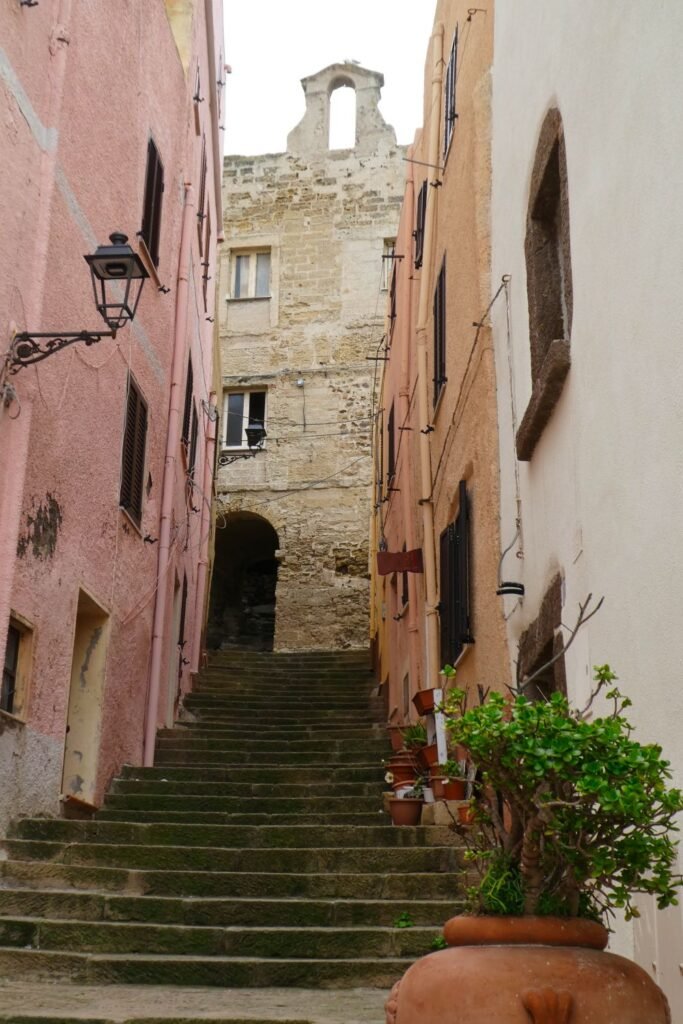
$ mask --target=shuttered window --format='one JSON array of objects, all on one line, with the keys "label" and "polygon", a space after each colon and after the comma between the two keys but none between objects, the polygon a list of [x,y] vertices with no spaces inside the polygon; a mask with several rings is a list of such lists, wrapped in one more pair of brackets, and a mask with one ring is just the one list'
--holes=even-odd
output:
[{"label": "shuttered window", "polygon": [[162,201],[164,189],[164,173],[158,150],[154,142],[150,138],[148,146],[142,228],[140,234],[156,268],[159,264],[159,247]]},{"label": "shuttered window", "polygon": [[191,417],[193,393],[193,370],[191,356],[188,360],[188,365],[184,406],[182,430],[182,440],[186,447],[189,443],[190,435]]},{"label": "shuttered window", "polygon": [[458,28],[456,24],[456,28],[445,78],[444,113],[444,140],[443,151],[445,155],[448,151],[453,133],[457,116],[456,109],[457,54],[458,46]]},{"label": "shuttered window", "polygon": [[10,624],[7,635],[2,682],[0,690],[0,709],[12,714],[14,710],[14,702],[17,685],[17,680],[21,632]]},{"label": "shuttered window", "polygon": [[474,643],[471,625],[470,594],[471,584],[470,547],[470,502],[465,480],[459,482],[459,511],[455,520],[440,536],[440,589],[441,665],[454,664],[462,652],[465,644]]},{"label": "shuttered window", "polygon": [[395,265],[392,271],[390,287],[390,335],[393,335],[394,326],[396,321],[397,313],[397,269]]},{"label": "shuttered window", "polygon": [[141,520],[147,425],[147,405],[133,377],[129,374],[128,385],[126,418],[123,443],[120,498],[119,504],[128,514],[139,527]]},{"label": "shuttered window", "polygon": [[387,475],[387,483],[390,484],[395,474],[395,413],[394,404],[392,404],[387,423],[387,431],[388,441],[387,450],[388,454],[387,459],[388,464]]},{"label": "shuttered window", "polygon": [[186,642],[185,637],[185,627],[187,606],[188,592],[187,576],[184,573],[183,581],[178,639],[178,645],[181,651],[180,660],[180,670],[182,673],[182,662],[183,656],[182,652]]},{"label": "shuttered window", "polygon": [[198,240],[200,253],[204,254],[204,221],[206,217],[206,208],[207,165],[206,140],[204,136],[202,139],[202,146],[197,213],[198,227]]},{"label": "shuttered window", "polygon": [[424,248],[424,236],[426,216],[427,194],[428,183],[425,179],[418,195],[416,215],[416,225],[413,235],[415,242],[415,250],[414,265],[416,269],[422,267]]},{"label": "shuttered window", "polygon": [[439,275],[434,296],[433,321],[434,338],[433,343],[434,388],[433,393],[433,404],[436,406],[442,387],[447,382],[446,371],[446,263],[444,258]]},{"label": "shuttered window", "polygon": [[193,402],[192,409],[192,415],[190,443],[188,465],[188,470],[191,477],[194,478],[196,464],[198,437],[198,418],[196,408]]}]

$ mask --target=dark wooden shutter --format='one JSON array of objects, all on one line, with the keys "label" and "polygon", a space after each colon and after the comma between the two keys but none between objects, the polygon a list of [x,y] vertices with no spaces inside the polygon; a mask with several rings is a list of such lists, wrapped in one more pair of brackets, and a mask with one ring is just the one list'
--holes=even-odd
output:
[{"label": "dark wooden shutter", "polygon": [[205,208],[206,202],[207,168],[206,140],[203,135],[202,142],[202,147],[197,212],[198,228],[198,238],[200,254],[204,253],[203,223],[206,216],[206,212]]},{"label": "dark wooden shutter", "polygon": [[16,689],[19,658],[19,651],[21,640],[21,634],[19,630],[10,624],[7,635],[4,664],[2,678],[2,685],[0,691],[0,709],[9,713],[13,713]]},{"label": "dark wooden shutter", "polygon": [[387,482],[389,485],[395,474],[395,408],[393,402],[391,408],[387,422],[387,435],[388,439],[387,450],[388,454],[387,459],[388,464],[387,473]]},{"label": "dark wooden shutter", "polygon": [[182,430],[182,440],[187,446],[190,436],[190,424],[193,394],[193,369],[191,359],[189,356],[186,383]]},{"label": "dark wooden shutter", "polygon": [[414,232],[415,246],[415,252],[414,265],[416,269],[422,267],[424,248],[424,236],[426,216],[427,194],[428,183],[425,179],[418,195],[416,215],[416,227]]},{"label": "dark wooden shutter", "polygon": [[148,145],[146,176],[141,234],[155,267],[159,265],[159,246],[162,200],[164,189],[164,172],[158,151],[152,139],[150,139]]},{"label": "dark wooden shutter", "polygon": [[181,662],[180,669],[182,672],[182,651],[186,643],[185,636],[185,625],[187,605],[188,591],[187,577],[184,573],[183,580],[178,639],[178,644],[181,650]]},{"label": "dark wooden shutter", "polygon": [[433,353],[434,373],[433,384],[434,382],[433,403],[436,406],[442,387],[447,382],[446,371],[446,298],[445,294],[446,278],[446,264],[444,259],[439,275],[434,296],[433,324],[434,336]]},{"label": "dark wooden shutter", "polygon": [[120,500],[120,504],[128,513],[136,524],[140,525],[141,520],[147,425],[147,406],[133,378],[129,374],[126,419],[123,443]]},{"label": "dark wooden shutter", "polygon": [[193,402],[192,407],[192,417],[190,443],[188,464],[190,477],[194,478],[196,462],[198,437],[198,418],[196,408]]},{"label": "dark wooden shutter", "polygon": [[457,24],[453,41],[449,62],[446,74],[444,104],[444,154],[447,153],[457,117],[456,108],[457,55],[458,43],[458,27]]},{"label": "dark wooden shutter", "polygon": [[397,269],[395,264],[394,264],[391,275],[390,286],[390,333],[393,333],[395,323],[397,314],[397,298],[396,294],[397,284]]},{"label": "dark wooden shutter", "polygon": [[439,609],[440,613],[440,641],[441,668],[446,664],[452,664],[456,659],[454,614],[455,608],[453,597],[454,585],[455,539],[455,532],[454,525],[450,524],[442,533],[440,537],[440,575],[439,579],[440,597]]},{"label": "dark wooden shutter", "polygon": [[454,617],[457,654],[461,652],[464,645],[474,642],[471,626],[470,600],[471,584],[470,561],[470,501],[465,481],[459,481],[459,510],[454,524],[455,540],[455,566]]}]

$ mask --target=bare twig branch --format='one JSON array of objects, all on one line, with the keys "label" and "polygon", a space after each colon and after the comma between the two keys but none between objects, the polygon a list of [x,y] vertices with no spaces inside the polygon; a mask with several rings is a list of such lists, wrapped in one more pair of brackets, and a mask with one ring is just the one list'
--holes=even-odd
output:
[{"label": "bare twig branch", "polygon": [[601,597],[596,606],[587,614],[588,608],[592,600],[592,593],[589,593],[585,601],[579,605],[579,612],[576,622],[570,631],[569,636],[559,651],[551,658],[537,669],[527,678],[517,683],[516,693],[523,694],[525,690],[549,668],[563,656],[572,644],[579,631],[600,609],[604,601],[604,597]]}]

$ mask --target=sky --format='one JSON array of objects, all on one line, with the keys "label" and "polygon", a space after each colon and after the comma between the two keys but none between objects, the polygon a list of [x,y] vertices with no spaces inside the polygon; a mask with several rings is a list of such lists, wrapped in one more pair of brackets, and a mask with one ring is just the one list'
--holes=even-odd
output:
[{"label": "sky", "polygon": [[[226,78],[225,153],[249,155],[285,151],[287,133],[299,122],[305,108],[301,79],[339,61],[355,60],[371,70],[383,72],[385,80],[380,108],[386,120],[395,127],[398,143],[409,143],[421,122],[424,63],[436,5],[435,0],[329,0],[227,0],[224,4],[225,29],[225,61],[233,70]],[[340,132],[331,142],[336,146],[344,146],[344,127],[348,131],[350,116],[339,115]],[[339,104],[351,98],[351,90],[343,89]]]}]

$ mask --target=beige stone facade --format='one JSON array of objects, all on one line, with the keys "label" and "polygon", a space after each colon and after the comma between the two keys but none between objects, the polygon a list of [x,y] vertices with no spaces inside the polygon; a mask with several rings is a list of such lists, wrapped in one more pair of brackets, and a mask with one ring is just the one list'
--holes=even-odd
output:
[{"label": "beige stone facade", "polygon": [[[372,471],[370,436],[376,351],[383,333],[386,296],[385,250],[396,233],[404,176],[403,151],[377,108],[383,76],[353,65],[335,65],[302,81],[308,107],[302,121],[290,134],[284,154],[226,158],[224,168],[224,239],[220,270],[218,310],[225,398],[220,430],[223,461],[217,479],[219,522],[211,634],[213,642],[262,642],[256,622],[272,622],[273,592],[257,581],[276,569],[274,647],[281,650],[364,646],[368,641],[368,510]],[[329,97],[338,86],[353,86],[357,98],[356,147],[345,150],[328,149]],[[262,449],[251,459],[244,430],[250,421],[264,423],[266,438]]]}]

